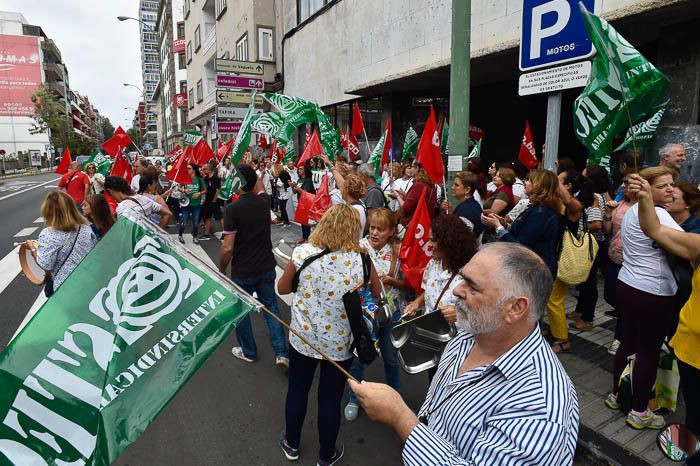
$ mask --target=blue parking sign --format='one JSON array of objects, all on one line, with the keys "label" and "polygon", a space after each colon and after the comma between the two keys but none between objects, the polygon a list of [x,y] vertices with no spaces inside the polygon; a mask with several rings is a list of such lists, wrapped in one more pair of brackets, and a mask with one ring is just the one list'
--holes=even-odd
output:
[{"label": "blue parking sign", "polygon": [[593,46],[586,32],[579,6],[580,1],[589,12],[594,12],[596,0],[524,0],[522,16],[519,66],[522,71],[570,62],[592,56],[594,52]]}]

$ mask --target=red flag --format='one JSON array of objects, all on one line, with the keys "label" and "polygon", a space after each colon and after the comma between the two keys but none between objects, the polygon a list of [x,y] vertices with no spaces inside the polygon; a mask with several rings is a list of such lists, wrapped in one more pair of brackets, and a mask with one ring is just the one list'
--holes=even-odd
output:
[{"label": "red flag", "polygon": [[233,138],[230,140],[224,145],[218,148],[217,152],[217,156],[220,162],[224,159],[229,152],[230,152],[231,148],[235,142],[235,138]]},{"label": "red flag", "polygon": [[215,156],[210,146],[206,141],[205,138],[201,138],[193,148],[192,151],[192,160],[196,165],[202,166],[210,160],[215,157]]},{"label": "red flag", "polygon": [[528,169],[534,169],[539,163],[536,154],[536,147],[529,124],[529,121],[526,120],[526,125],[524,134],[522,140],[518,160]]},{"label": "red flag", "polygon": [[220,139],[217,139],[217,149],[221,149],[223,145]]},{"label": "red flag", "polygon": [[123,129],[120,125],[114,132],[112,137],[106,141],[102,144],[102,148],[109,154],[113,157],[116,157],[118,153],[132,143],[131,139]]},{"label": "red flag", "polygon": [[352,124],[352,128],[351,130],[352,134],[356,136],[360,134],[364,131],[364,126],[361,114],[357,101],[354,106],[353,113]]},{"label": "red flag", "polygon": [[311,159],[321,154],[322,154],[322,147],[316,130],[312,134],[309,141],[306,146],[302,155],[298,162],[297,166],[300,167],[304,165],[306,161]]},{"label": "red flag", "polygon": [[55,168],[54,173],[62,175],[68,173],[68,172],[73,161],[70,152],[68,148],[65,148],[63,154],[62,158],[58,166]]},{"label": "red flag", "polygon": [[265,150],[268,146],[267,138],[265,135],[261,134],[259,134],[258,139],[258,145],[261,149]]},{"label": "red flag", "polygon": [[311,133],[310,126],[308,125],[306,125],[305,134],[305,139],[304,146],[306,147],[308,144],[311,138]]},{"label": "red flag", "polygon": [[349,133],[348,138],[347,149],[351,160],[354,161],[358,160],[360,157],[360,149],[359,144],[357,139],[354,134]]},{"label": "red flag", "polygon": [[424,271],[428,263],[432,256],[432,252],[428,245],[428,241],[430,224],[430,218],[426,204],[425,198],[426,194],[425,189],[420,197],[414,214],[406,232],[400,249],[399,258],[401,262],[401,269],[406,279],[414,290],[418,293],[422,292],[421,285]]},{"label": "red flag", "polygon": [[444,175],[444,171],[440,146],[440,140],[437,129],[437,125],[434,110],[431,104],[429,117],[426,123],[417,149],[416,162],[420,163],[434,184],[439,184],[442,180]]},{"label": "red flag", "polygon": [[391,148],[392,143],[391,134],[391,120],[390,117],[387,121],[385,129],[385,139],[382,156],[381,161],[382,166],[389,162],[389,155]]},{"label": "red flag", "polygon": [[280,157],[278,151],[278,142],[275,138],[273,141],[269,152],[271,160],[272,165],[275,165],[279,163]]},{"label": "red flag", "polygon": [[114,163],[110,174],[113,176],[118,176],[124,178],[130,183],[133,176],[131,167],[129,163],[126,159],[121,153],[117,153],[116,158]]},{"label": "red flag", "polygon": [[318,222],[325,213],[331,206],[332,202],[328,188],[328,176],[327,174],[322,177],[321,183],[310,208],[308,218],[317,222]]},{"label": "red flag", "polygon": [[165,156],[168,160],[168,164],[173,164],[179,157],[182,153],[182,148],[178,144],[174,149]]},{"label": "red flag", "polygon": [[193,180],[187,169],[191,151],[191,146],[186,146],[185,151],[181,155],[173,166],[166,174],[166,178],[176,183],[183,185],[192,184]]},{"label": "red flag", "polygon": [[480,140],[484,138],[485,136],[485,131],[475,125],[470,124],[469,129],[469,137],[470,137],[476,140]]},{"label": "red flag", "polygon": [[314,195],[303,190],[298,200],[296,209],[295,213],[294,222],[304,225],[308,225],[310,211],[315,199]]},{"label": "red flag", "polygon": [[338,131],[340,132],[341,140],[341,145],[343,148],[343,149],[347,150],[348,142],[348,134],[346,133],[341,129]]}]

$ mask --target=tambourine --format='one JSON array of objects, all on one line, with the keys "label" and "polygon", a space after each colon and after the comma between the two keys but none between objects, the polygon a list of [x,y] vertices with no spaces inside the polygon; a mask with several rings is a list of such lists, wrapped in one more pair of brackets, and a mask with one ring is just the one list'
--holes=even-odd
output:
[{"label": "tambourine", "polygon": [[37,241],[31,241],[32,247],[28,247],[27,243],[23,243],[20,247],[19,252],[19,257],[20,265],[24,274],[29,281],[37,285],[43,285],[51,275],[39,266],[32,252],[37,249],[38,245]]}]

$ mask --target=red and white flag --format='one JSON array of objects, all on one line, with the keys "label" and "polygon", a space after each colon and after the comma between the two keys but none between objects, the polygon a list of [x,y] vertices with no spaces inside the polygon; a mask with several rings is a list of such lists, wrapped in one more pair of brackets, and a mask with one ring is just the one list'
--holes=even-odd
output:
[{"label": "red and white flag", "polygon": [[278,164],[281,159],[278,150],[278,142],[275,138],[271,145],[269,153],[272,165],[274,166],[274,165]]},{"label": "red and white flag", "polygon": [[55,168],[54,173],[62,175],[68,173],[68,172],[73,161],[70,152],[68,148],[65,148],[62,156],[61,161],[57,167]]},{"label": "red and white flag", "polygon": [[124,149],[132,143],[131,139],[121,126],[118,126],[114,132],[111,138],[110,138],[102,144],[102,148],[112,157],[116,157],[119,152]]},{"label": "red and white flag", "polygon": [[193,180],[187,169],[189,162],[191,150],[191,146],[186,146],[185,150],[177,160],[173,166],[166,174],[166,178],[176,183],[183,185],[192,184]]},{"label": "red and white flag", "polygon": [[440,145],[440,141],[434,109],[431,104],[428,120],[427,120],[417,149],[416,162],[420,163],[423,168],[431,179],[433,183],[437,184],[441,183],[444,175],[444,170]]},{"label": "red and white flag", "polygon": [[526,120],[526,125],[520,148],[518,159],[527,169],[534,169],[539,163],[536,154],[536,147],[529,124],[529,121]]},{"label": "red and white flag", "polygon": [[392,148],[391,127],[391,117],[387,121],[385,129],[385,137],[384,144],[381,161],[382,166],[390,162],[390,152]]},{"label": "red and white flag", "polygon": [[180,145],[177,145],[174,149],[165,156],[168,160],[168,164],[172,164],[176,162],[178,158],[182,155],[183,151]]},{"label": "red and white flag", "polygon": [[432,257],[432,252],[428,242],[429,238],[430,218],[426,204],[426,191],[424,190],[420,197],[414,214],[406,232],[400,248],[399,257],[401,264],[401,269],[406,279],[414,290],[418,293],[422,292],[421,285],[424,271],[429,261]]},{"label": "red and white flag", "polygon": [[219,162],[223,161],[223,159],[227,156],[231,149],[231,148],[235,142],[235,138],[231,138],[225,145],[221,146],[217,149],[217,155]]},{"label": "red and white flag", "polygon": [[356,137],[350,132],[344,132],[341,128],[341,144],[346,151],[347,151],[349,156],[349,160],[354,161],[358,160],[360,157],[360,150],[358,141]]}]

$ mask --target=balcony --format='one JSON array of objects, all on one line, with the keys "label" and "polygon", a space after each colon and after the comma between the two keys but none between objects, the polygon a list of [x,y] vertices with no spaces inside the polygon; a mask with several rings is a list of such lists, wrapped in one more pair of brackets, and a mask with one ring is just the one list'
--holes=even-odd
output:
[{"label": "balcony", "polygon": [[65,97],[66,95],[66,91],[65,86],[62,81],[61,83],[55,82],[48,82],[48,87],[56,94],[61,97]]},{"label": "balcony", "polygon": [[62,65],[55,63],[45,63],[45,71],[47,76],[47,80],[65,81],[65,73]]},{"label": "balcony", "polygon": [[204,108],[207,109],[215,105],[216,101],[216,90],[214,89],[206,95],[204,101]]},{"label": "balcony", "polygon": [[215,46],[216,42],[216,36],[215,31],[213,28],[207,37],[206,37],[202,46],[202,56],[206,56],[209,51]]},{"label": "balcony", "polygon": [[58,62],[62,62],[61,54],[58,48],[52,39],[45,39],[42,43],[42,49],[46,58],[54,59],[51,61]]}]

